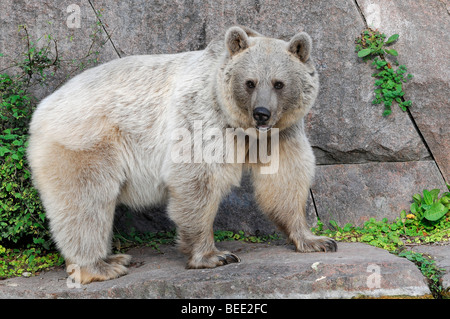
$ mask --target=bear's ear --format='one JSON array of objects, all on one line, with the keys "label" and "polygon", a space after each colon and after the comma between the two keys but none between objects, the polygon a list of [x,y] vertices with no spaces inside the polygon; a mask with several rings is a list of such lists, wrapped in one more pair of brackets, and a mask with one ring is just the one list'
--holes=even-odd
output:
[{"label": "bear's ear", "polygon": [[232,27],[227,30],[225,37],[225,42],[231,56],[232,56],[248,48],[249,46],[249,39],[247,34],[242,28],[238,27]]},{"label": "bear's ear", "polygon": [[296,34],[290,41],[288,45],[288,50],[299,58],[302,62],[306,62],[309,59],[312,46],[312,41],[310,37],[307,33],[303,32]]}]

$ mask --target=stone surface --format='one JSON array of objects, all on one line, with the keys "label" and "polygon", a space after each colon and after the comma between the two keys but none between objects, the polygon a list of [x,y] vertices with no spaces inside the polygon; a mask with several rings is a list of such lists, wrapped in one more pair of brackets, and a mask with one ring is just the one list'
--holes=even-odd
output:
[{"label": "stone surface", "polygon": [[414,77],[412,81],[404,85],[405,97],[412,100],[411,113],[436,160],[444,177],[450,182],[450,112],[449,98],[450,86],[450,61],[448,57],[448,51],[450,39],[449,31],[450,25],[448,1],[395,1],[387,5],[386,1],[376,0],[357,0],[369,24],[381,30],[389,36],[396,33],[400,35],[399,40],[391,46],[399,52],[398,60],[400,64],[405,64]]},{"label": "stone surface", "polygon": [[115,2],[104,0],[93,0],[91,2],[96,10],[101,12],[103,21],[120,56],[147,54],[157,54],[176,53],[185,51],[200,50],[206,47],[206,38],[205,29],[206,21],[203,15],[205,8],[205,1],[150,1],[140,0],[134,1],[130,0]]},{"label": "stone surface", "polygon": [[416,193],[422,193],[423,189],[439,188],[444,191],[446,186],[434,161],[423,161],[421,162],[391,163],[374,163],[321,166],[317,168],[316,178],[312,190],[316,205],[319,218],[327,225],[330,220],[334,220],[342,226],[349,222],[355,225],[361,225],[372,216],[379,220],[386,217],[391,221],[400,216],[400,212],[404,209],[408,211],[412,200],[412,196]]},{"label": "stone surface", "polygon": [[431,294],[418,268],[406,259],[397,257],[383,250],[362,244],[341,243],[337,253],[314,253],[302,254],[293,252],[292,247],[283,245],[251,244],[239,242],[219,243],[219,247],[233,251],[241,257],[242,262],[213,269],[193,270],[184,269],[186,259],[171,246],[161,246],[162,254],[150,248],[141,248],[130,251],[133,256],[132,264],[128,275],[114,280],[93,283],[72,289],[67,288],[67,281],[65,272],[61,270],[53,270],[31,278],[16,278],[0,281],[0,298],[193,298],[349,298],[363,295],[375,297],[404,295],[409,296],[421,296]]},{"label": "stone surface", "polygon": [[[97,19],[94,11],[87,1],[74,1],[70,0],[54,1],[46,1],[2,0],[0,15],[0,53],[5,54],[0,59],[0,72],[14,72],[14,68],[1,71],[24,59],[23,53],[27,51],[27,42],[25,38],[26,33],[18,30],[20,25],[26,25],[31,40],[40,47],[47,46],[47,35],[57,40],[57,48],[58,56],[61,61],[59,68],[50,70],[56,74],[48,77],[47,85],[43,87],[37,85],[30,90],[39,100],[52,92],[69,78],[80,72],[80,65],[71,63],[74,59],[81,61],[90,67],[96,64],[88,62],[97,59],[100,61],[105,62],[118,57],[101,26],[97,26]],[[71,5],[78,5],[80,26],[78,27],[70,17],[73,12],[69,10]],[[52,57],[56,55],[55,43],[50,42]],[[93,52],[98,51],[99,55],[93,54],[87,57],[89,50]],[[99,29],[95,38],[91,36]]]}]

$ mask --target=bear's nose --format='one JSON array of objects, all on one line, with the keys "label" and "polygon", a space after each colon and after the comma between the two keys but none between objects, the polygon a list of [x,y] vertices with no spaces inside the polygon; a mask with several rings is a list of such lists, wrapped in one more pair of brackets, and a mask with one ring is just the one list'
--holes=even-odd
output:
[{"label": "bear's nose", "polygon": [[254,109],[253,114],[254,119],[259,123],[264,123],[269,120],[270,116],[271,116],[271,112],[267,109],[263,107],[258,107]]}]

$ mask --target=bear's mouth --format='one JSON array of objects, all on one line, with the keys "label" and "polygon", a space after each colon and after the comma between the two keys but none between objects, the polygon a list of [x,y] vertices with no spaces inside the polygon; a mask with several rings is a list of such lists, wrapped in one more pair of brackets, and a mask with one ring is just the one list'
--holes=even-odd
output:
[{"label": "bear's mouth", "polygon": [[257,125],[256,128],[259,132],[265,132],[269,131],[272,127],[271,125]]}]

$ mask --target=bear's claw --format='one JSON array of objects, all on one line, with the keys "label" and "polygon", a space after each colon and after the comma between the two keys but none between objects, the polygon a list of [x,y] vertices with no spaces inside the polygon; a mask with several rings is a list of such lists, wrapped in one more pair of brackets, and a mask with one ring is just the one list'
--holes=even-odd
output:
[{"label": "bear's claw", "polygon": [[231,252],[225,251],[220,252],[218,250],[217,252],[210,254],[205,255],[198,259],[190,258],[186,267],[186,268],[190,269],[213,268],[220,266],[226,265],[232,263],[238,263],[241,261],[239,257]]},{"label": "bear's claw", "polygon": [[241,260],[240,259],[238,256],[231,253],[229,254],[225,254],[225,256],[226,257],[218,255],[219,261],[223,262],[222,263],[222,265],[226,265],[230,263],[240,263]]}]

